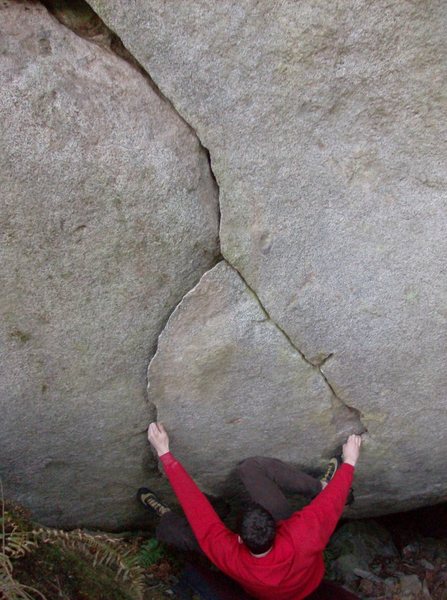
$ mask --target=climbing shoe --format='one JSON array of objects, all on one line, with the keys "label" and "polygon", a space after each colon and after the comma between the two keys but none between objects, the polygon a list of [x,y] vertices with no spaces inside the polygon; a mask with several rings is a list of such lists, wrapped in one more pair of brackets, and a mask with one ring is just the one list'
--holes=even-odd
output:
[{"label": "climbing shoe", "polygon": [[170,508],[161,502],[157,495],[148,488],[142,487],[137,492],[137,498],[143,505],[146,508],[157,515],[160,516],[171,510]]},{"label": "climbing shoe", "polygon": [[331,458],[329,462],[325,473],[320,480],[323,490],[327,484],[331,481],[341,464],[341,458],[338,456]]}]

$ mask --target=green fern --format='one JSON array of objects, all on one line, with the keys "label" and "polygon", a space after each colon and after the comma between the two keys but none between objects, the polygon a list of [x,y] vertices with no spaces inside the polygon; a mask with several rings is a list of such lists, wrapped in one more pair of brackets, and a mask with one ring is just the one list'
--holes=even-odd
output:
[{"label": "green fern", "polygon": [[163,558],[167,556],[166,548],[158,542],[155,538],[151,538],[141,546],[137,556],[138,563],[141,567],[146,569],[160,561]]}]

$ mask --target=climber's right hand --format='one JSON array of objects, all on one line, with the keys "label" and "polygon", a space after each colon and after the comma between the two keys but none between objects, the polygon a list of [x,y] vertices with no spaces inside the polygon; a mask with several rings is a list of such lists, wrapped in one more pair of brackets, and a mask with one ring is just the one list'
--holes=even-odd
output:
[{"label": "climber's right hand", "polygon": [[169,438],[167,433],[162,423],[153,422],[149,424],[148,433],[148,439],[151,444],[154,448],[159,456],[169,452]]}]

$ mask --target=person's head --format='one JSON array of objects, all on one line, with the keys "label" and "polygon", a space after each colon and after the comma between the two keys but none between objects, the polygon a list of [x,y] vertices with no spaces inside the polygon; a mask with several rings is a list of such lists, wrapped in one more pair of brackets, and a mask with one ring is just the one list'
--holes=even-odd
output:
[{"label": "person's head", "polygon": [[268,551],[272,547],[275,536],[276,530],[275,522],[271,514],[258,504],[254,503],[242,514],[239,525],[239,534],[241,539],[253,554],[261,554]]}]

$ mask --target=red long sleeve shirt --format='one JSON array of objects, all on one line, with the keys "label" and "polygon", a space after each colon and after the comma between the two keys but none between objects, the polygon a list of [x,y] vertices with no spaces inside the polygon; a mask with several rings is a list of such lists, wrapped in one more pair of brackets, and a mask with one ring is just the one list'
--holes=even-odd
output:
[{"label": "red long sleeve shirt", "polygon": [[217,515],[209,502],[183,467],[170,452],[160,456],[163,467],[197,539],[200,546],[209,559],[222,571],[235,580],[251,595],[260,600],[297,600],[305,598],[318,586],[324,575],[323,552],[342,514],[353,477],[354,467],[344,463],[323,491],[305,508],[294,513],[289,519],[278,522],[275,540],[272,549],[266,556],[258,558],[252,555],[244,544],[239,543],[238,536],[227,528]]}]

